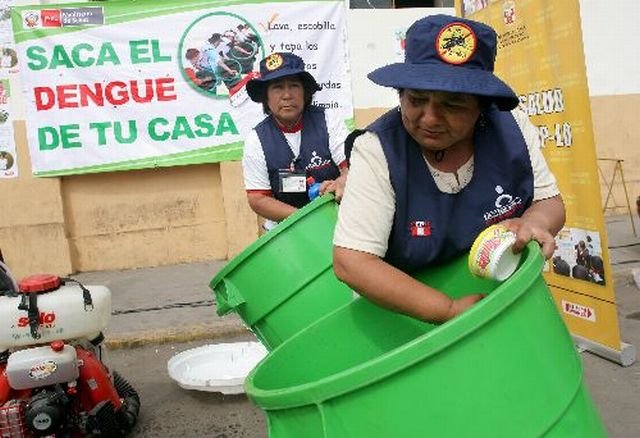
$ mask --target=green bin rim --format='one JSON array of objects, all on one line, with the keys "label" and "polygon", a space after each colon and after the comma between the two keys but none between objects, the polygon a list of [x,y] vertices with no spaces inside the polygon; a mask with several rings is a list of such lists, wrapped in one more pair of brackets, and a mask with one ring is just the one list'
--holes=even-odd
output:
[{"label": "green bin rim", "polygon": [[[544,260],[538,243],[532,241],[523,249],[523,260],[521,265],[508,281],[517,282],[521,285],[516,292],[505,294],[498,293],[504,286],[503,282],[481,301],[464,312],[463,317],[459,317],[441,325],[409,342],[366,362],[310,383],[274,390],[262,390],[253,385],[253,377],[260,368],[260,364],[253,369],[245,380],[245,391],[263,410],[299,407],[323,402],[372,384],[413,365],[443,350],[450,345],[473,333],[499,315],[505,309],[518,300],[541,276]],[[307,327],[273,350],[270,355],[276,354],[290,342],[314,328],[315,324]],[[324,317],[317,323],[344,309],[352,303],[347,303]],[[269,355],[263,361],[268,360]]]},{"label": "green bin rim", "polygon": [[335,200],[333,193],[326,193],[298,210],[279,223],[278,226],[261,236],[253,242],[231,260],[214,276],[209,285],[211,289],[215,291],[215,288],[230,272],[234,270],[249,257],[255,253],[260,248],[275,238],[303,217],[308,215],[315,210],[328,203]]}]

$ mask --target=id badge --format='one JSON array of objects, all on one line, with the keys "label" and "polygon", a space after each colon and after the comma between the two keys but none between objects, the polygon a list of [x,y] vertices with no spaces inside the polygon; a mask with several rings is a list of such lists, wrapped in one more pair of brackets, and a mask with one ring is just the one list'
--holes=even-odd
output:
[{"label": "id badge", "polygon": [[306,173],[296,172],[284,169],[278,171],[279,181],[279,191],[282,193],[306,193]]}]

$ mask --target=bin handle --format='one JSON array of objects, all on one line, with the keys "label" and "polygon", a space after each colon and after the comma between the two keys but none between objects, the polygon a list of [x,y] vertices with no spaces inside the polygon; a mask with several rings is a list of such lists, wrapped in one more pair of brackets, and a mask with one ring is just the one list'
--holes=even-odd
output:
[{"label": "bin handle", "polygon": [[216,310],[219,315],[223,315],[229,312],[245,302],[245,300],[242,296],[238,288],[228,279],[221,279],[220,288],[216,288]]}]

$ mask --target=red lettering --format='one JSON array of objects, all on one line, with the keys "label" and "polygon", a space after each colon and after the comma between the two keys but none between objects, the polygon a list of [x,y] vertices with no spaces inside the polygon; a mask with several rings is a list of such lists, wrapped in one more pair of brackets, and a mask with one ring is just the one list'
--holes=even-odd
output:
[{"label": "red lettering", "polygon": [[[55,322],[56,316],[54,312],[41,312],[39,315],[38,321],[40,325],[46,324],[50,326]],[[29,326],[29,318],[25,316],[23,317],[19,317],[17,323],[17,327],[23,328]]]},{"label": "red lettering", "polygon": [[133,100],[139,103],[147,103],[151,101],[154,95],[153,88],[153,81],[147,78],[144,82],[145,95],[143,96],[140,95],[140,90],[137,82],[132,82],[131,92]]},{"label": "red lettering", "polygon": [[482,245],[478,259],[478,266],[482,269],[486,268],[490,262],[491,257],[491,253],[502,243],[499,237],[495,237],[490,240],[488,240]]},{"label": "red lettering", "polygon": [[78,103],[71,99],[77,98],[76,87],[75,85],[62,85],[56,87],[58,106],[60,109],[67,108],[78,108]]},{"label": "red lettering", "polygon": [[34,87],[34,97],[37,111],[49,110],[56,106],[60,109],[86,107],[93,105],[100,107],[105,106],[105,99],[108,105],[118,106],[126,104],[132,101],[138,103],[149,103],[155,100],[162,102],[177,100],[175,85],[175,78],[164,78],[123,81],[112,81],[106,84],[101,83],[85,84],[65,84],[54,87]]},{"label": "red lettering", "polygon": [[84,107],[88,106],[88,98],[97,106],[104,106],[104,101],[103,88],[101,83],[95,83],[95,88],[93,91],[88,85],[84,84],[79,85],[80,103],[81,106]]},{"label": "red lettering", "polygon": [[55,92],[49,87],[34,87],[34,95],[36,104],[36,108],[38,111],[51,109],[54,105],[55,101]]},{"label": "red lettering", "polygon": [[[126,83],[119,81],[115,81],[107,84],[105,91],[107,101],[114,105],[121,105],[129,101],[129,97],[126,88],[127,87]],[[120,89],[115,91],[116,87]]]},{"label": "red lettering", "polygon": [[156,93],[158,97],[158,101],[169,101],[178,99],[175,93],[174,78],[160,78],[156,80]]}]

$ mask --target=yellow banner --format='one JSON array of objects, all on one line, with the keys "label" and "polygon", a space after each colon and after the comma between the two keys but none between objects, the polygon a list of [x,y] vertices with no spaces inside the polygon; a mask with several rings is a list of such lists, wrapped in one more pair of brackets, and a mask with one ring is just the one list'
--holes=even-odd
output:
[{"label": "yellow banner", "polygon": [[567,210],[567,223],[556,239],[558,247],[552,260],[547,263],[545,278],[550,287],[557,305],[570,331],[574,334],[617,351],[621,351],[621,344],[601,199],[582,39],[579,0],[456,0],[456,15],[490,24],[498,34],[498,52],[495,73],[511,86],[520,97],[520,106],[538,128],[545,157],[558,182]]}]

